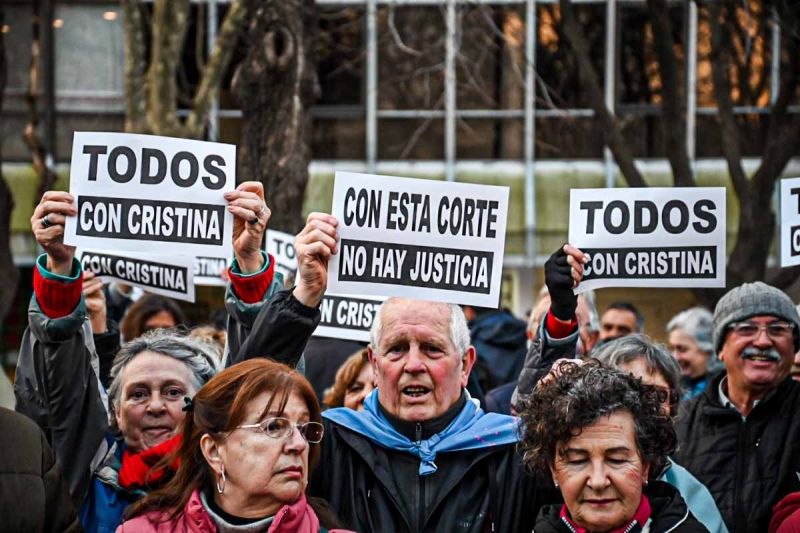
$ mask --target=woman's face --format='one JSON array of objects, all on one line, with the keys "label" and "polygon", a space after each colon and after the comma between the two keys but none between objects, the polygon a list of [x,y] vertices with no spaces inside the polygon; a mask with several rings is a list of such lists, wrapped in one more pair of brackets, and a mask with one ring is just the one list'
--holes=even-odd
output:
[{"label": "woman's face", "polygon": [[680,365],[683,376],[690,379],[695,379],[700,378],[706,374],[709,355],[701,350],[693,339],[681,329],[673,329],[669,335],[669,345],[671,352]]},{"label": "woman's face", "polygon": [[632,519],[640,504],[643,484],[647,478],[649,465],[644,465],[636,443],[633,416],[628,412],[617,412],[599,419],[595,424],[583,429],[579,435],[572,438],[563,446],[564,454],[558,452],[552,474],[561,491],[572,519],[579,527],[598,532],[605,532],[623,526]]},{"label": "woman's face", "polygon": [[182,362],[171,357],[153,352],[142,352],[134,357],[126,366],[123,373],[119,399],[115,408],[116,419],[129,450],[134,453],[143,451],[162,443],[176,435],[185,414],[183,410],[185,396],[193,396],[196,391],[191,370]]},{"label": "woman's face", "polygon": [[363,404],[366,397],[374,388],[374,382],[372,366],[368,363],[364,363],[359,374],[353,382],[347,387],[344,398],[344,407],[358,411],[363,409]]},{"label": "woman's face", "polygon": [[[282,506],[296,502],[307,488],[309,445],[298,429],[294,428],[291,435],[283,439],[272,438],[258,428],[241,428],[233,431],[219,446],[219,458],[224,466],[226,478],[224,492],[215,496],[223,509],[238,517],[265,517],[275,514]],[[290,396],[283,412],[272,409],[265,416],[260,417],[273,393],[266,391],[249,403],[242,425],[257,424],[270,417],[283,417],[295,424],[310,422],[310,412],[305,401],[299,393],[295,391]]]},{"label": "woman's face", "polygon": [[175,317],[169,312],[165,310],[162,310],[148,318],[143,325],[143,332],[161,328],[171,328],[176,326]]},{"label": "woman's face", "polygon": [[666,398],[662,405],[667,415],[671,415],[672,409],[669,399],[669,395],[671,390],[667,381],[660,372],[652,372],[647,366],[643,357],[641,357],[627,363],[620,364],[619,367],[636,377],[641,379],[644,384],[656,387],[663,390]]}]

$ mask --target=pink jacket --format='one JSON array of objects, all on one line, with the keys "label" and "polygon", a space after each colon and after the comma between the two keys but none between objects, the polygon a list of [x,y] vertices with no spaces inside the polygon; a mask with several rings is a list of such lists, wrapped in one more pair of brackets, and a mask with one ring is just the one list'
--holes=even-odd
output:
[{"label": "pink jacket", "polygon": [[[174,519],[165,521],[157,521],[168,514],[162,511],[152,511],[127,521],[117,528],[117,533],[216,533],[217,528],[202,503],[199,492],[195,490],[184,508],[184,512]],[[318,533],[320,526],[318,518],[303,496],[295,504],[284,506],[279,510],[269,528],[267,533]],[[346,530],[329,530],[333,533],[353,533]]]}]

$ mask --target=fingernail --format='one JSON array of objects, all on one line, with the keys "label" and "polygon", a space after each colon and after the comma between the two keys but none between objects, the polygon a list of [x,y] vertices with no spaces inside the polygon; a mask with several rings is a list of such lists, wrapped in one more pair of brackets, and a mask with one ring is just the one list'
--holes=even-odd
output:
[{"label": "fingernail", "polygon": [[589,254],[588,253],[584,255],[584,259],[583,262],[584,264],[588,264],[590,262],[591,258]]},{"label": "fingernail", "polygon": [[70,202],[74,201],[74,197],[71,195],[67,195],[66,198],[67,201]]},{"label": "fingernail", "polygon": [[230,199],[233,195],[233,193],[231,192],[225,192],[223,196],[225,197],[223,198]]},{"label": "fingernail", "polygon": [[232,212],[233,210],[233,206],[228,206],[227,209]]}]

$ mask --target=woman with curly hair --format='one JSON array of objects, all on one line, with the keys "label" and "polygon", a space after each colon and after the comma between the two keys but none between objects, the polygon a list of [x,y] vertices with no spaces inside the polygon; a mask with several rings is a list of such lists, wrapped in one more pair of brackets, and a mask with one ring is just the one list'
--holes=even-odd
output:
[{"label": "woman with curly hair", "polygon": [[542,507],[536,522],[535,533],[620,532],[630,533],[657,532],[692,533],[709,531],[693,517],[677,490],[667,483],[648,479],[649,470],[662,468],[677,442],[672,422],[663,409],[657,389],[626,373],[593,360],[581,364],[562,362],[554,376],[542,382],[537,390],[524,401],[521,412],[523,433],[520,445],[526,466],[532,470],[551,471],[555,486],[561,491],[565,504]]}]

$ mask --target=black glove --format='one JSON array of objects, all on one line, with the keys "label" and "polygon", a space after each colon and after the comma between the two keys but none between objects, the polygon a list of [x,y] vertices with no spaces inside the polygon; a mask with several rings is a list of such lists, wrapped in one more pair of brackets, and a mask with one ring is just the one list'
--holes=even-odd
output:
[{"label": "black glove", "polygon": [[567,263],[568,256],[561,247],[545,262],[545,282],[548,288],[551,299],[550,313],[559,320],[567,322],[573,320],[577,306],[577,297],[573,292],[574,281],[572,277],[572,267]]}]

